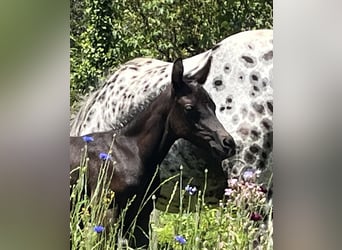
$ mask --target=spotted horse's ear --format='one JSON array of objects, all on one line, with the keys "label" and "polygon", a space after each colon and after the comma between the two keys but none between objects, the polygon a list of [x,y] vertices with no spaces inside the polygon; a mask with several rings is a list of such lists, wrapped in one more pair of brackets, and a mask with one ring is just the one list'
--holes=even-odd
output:
[{"label": "spotted horse's ear", "polygon": [[212,59],[212,55],[211,57],[210,55],[206,63],[196,74],[191,76],[191,78],[198,82],[199,84],[203,85],[205,83],[210,71]]}]

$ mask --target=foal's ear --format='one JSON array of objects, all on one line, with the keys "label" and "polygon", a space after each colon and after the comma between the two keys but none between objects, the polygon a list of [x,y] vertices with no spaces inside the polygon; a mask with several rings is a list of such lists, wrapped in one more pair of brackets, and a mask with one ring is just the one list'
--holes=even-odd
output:
[{"label": "foal's ear", "polygon": [[183,59],[179,58],[178,59],[177,58],[173,64],[172,75],[171,81],[172,79],[172,85],[175,92],[178,92],[185,84],[183,81],[183,72],[184,70],[182,60]]},{"label": "foal's ear", "polygon": [[195,80],[200,84],[203,85],[205,82],[209,73],[211,65],[212,60],[212,56],[210,56],[207,61],[205,65],[194,75],[191,77]]}]

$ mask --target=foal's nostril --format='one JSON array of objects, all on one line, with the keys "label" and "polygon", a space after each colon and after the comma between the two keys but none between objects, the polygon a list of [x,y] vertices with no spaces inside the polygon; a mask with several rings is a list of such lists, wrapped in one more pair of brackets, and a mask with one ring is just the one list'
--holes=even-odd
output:
[{"label": "foal's nostril", "polygon": [[233,139],[231,138],[225,137],[223,140],[223,145],[227,147],[235,147],[235,144]]},{"label": "foal's nostril", "polygon": [[236,146],[234,140],[232,138],[226,137],[223,139],[223,143],[224,147],[228,148],[229,152],[229,155],[234,155],[235,153]]}]

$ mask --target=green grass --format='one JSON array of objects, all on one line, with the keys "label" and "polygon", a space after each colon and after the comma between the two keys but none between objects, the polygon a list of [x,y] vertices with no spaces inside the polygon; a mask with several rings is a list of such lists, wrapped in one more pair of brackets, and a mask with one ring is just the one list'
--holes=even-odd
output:
[{"label": "green grass", "polygon": [[[206,249],[210,250],[221,249],[274,249],[272,240],[273,226],[271,218],[265,223],[263,219],[259,220],[258,214],[272,214],[272,207],[266,203],[265,195],[255,183],[255,175],[249,182],[229,180],[230,195],[223,197],[218,207],[208,207],[203,201],[205,189],[196,191],[192,196],[182,188],[175,187],[175,192],[180,192],[180,203],[182,207],[178,213],[171,213],[154,210],[151,215],[150,244],[149,249],[153,250],[174,249],[190,250]],[[76,184],[71,189],[70,233],[71,249],[113,249],[116,243],[116,249],[128,249],[125,245],[125,241],[130,235],[123,236],[118,222],[123,219],[124,211],[115,222],[112,215],[117,212],[113,209],[109,209],[110,204],[115,198],[115,193],[108,189],[106,172],[107,164],[103,164],[98,183],[103,183],[98,186],[90,199],[83,192],[86,188],[85,184],[87,180],[87,158],[83,157],[81,164],[79,178]],[[104,226],[105,230],[99,233],[94,231],[94,226]],[[187,241],[183,244],[179,243],[174,237],[181,236]],[[179,178],[178,184],[182,186],[182,169],[175,178]],[[156,200],[153,195],[152,199],[155,205]],[[120,240],[116,240],[117,236]]]}]

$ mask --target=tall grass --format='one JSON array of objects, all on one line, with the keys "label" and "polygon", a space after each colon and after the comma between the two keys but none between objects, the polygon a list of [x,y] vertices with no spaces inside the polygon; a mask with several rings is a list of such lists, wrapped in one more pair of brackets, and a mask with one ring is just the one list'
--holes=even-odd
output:
[{"label": "tall grass", "polygon": [[[247,179],[243,180],[232,179],[227,181],[227,188],[224,196],[217,207],[209,207],[204,202],[204,197],[206,186],[206,180],[203,190],[198,190],[189,183],[183,183],[182,174],[182,167],[179,174],[172,178],[179,178],[171,195],[171,201],[176,192],[180,193],[179,197],[181,206],[178,213],[167,213],[167,207],[165,213],[154,209],[151,215],[150,240],[149,250],[180,249],[184,250],[213,249],[273,249],[272,236],[273,232],[272,215],[272,205],[267,203],[264,191],[260,186],[255,183],[257,173],[251,173]],[[108,162],[104,160],[99,176],[98,184],[91,197],[87,196],[87,167],[86,147],[79,169],[79,177],[77,183],[71,187],[70,201],[71,205],[70,216],[70,237],[71,249],[128,249],[127,242],[131,235],[122,235],[122,229],[120,225],[125,215],[125,210],[118,216],[115,207],[115,193],[108,189]],[[143,203],[152,198],[154,206],[157,198],[153,195],[149,195]],[[131,233],[135,226],[133,221]]]}]

